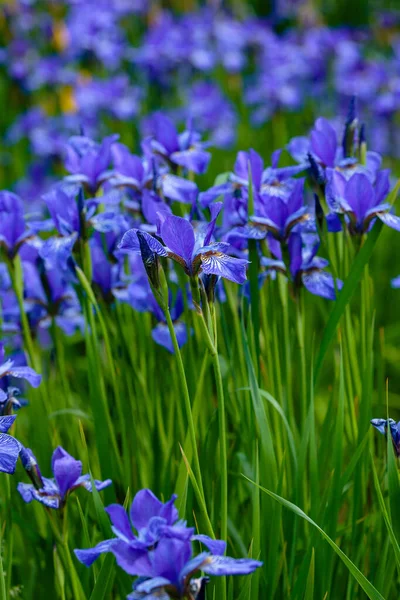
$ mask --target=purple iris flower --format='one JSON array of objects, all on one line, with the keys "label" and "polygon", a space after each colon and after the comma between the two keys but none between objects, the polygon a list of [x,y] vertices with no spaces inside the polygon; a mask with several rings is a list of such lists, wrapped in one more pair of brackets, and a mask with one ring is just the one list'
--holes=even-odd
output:
[{"label": "purple iris flower", "polygon": [[[157,239],[143,231],[141,233],[146,240],[151,251],[157,255],[171,258],[183,267],[187,275],[195,278],[200,272],[217,275],[238,283],[243,283],[246,279],[246,272],[247,260],[235,258],[224,253],[230,245],[224,242],[211,242],[218,216],[222,208],[222,203],[215,203],[210,207],[211,217],[210,223],[199,223],[196,229],[187,219],[171,215],[160,214],[159,234],[165,245],[164,247]],[[140,252],[140,246],[137,234],[138,229],[130,229],[123,237],[119,247],[126,251]]]},{"label": "purple iris flower", "polygon": [[4,472],[10,474],[14,474],[21,447],[18,441],[7,433],[10,428],[16,419],[16,415],[9,415],[7,416],[0,416],[0,472]]},{"label": "purple iris flower", "polygon": [[[331,300],[336,298],[335,282],[333,276],[324,270],[329,264],[327,260],[317,256],[316,255],[319,246],[319,242],[317,236],[307,234],[303,236],[297,233],[292,233],[289,238],[287,247],[289,254],[289,276],[295,287],[299,287],[303,286],[312,294]],[[281,272],[288,275],[288,270],[282,258],[282,252],[279,244],[274,239],[270,244],[271,250],[276,257],[275,259],[264,257],[261,258],[261,264],[267,268],[267,273]],[[343,284],[340,280],[336,280],[336,288],[340,290]]]},{"label": "purple iris flower", "polygon": [[[115,504],[108,506],[106,510],[111,520],[113,533],[118,537],[100,543],[92,549],[82,550],[74,550],[77,557],[84,565],[89,566],[104,552],[112,552],[116,557],[118,565],[131,575],[143,575],[142,570],[148,568],[148,550],[154,547],[163,536],[185,539],[190,539],[194,532],[193,528],[187,528],[185,522],[179,520],[179,514],[174,504],[177,496],[173,494],[168,502],[163,503],[148,489],[143,489],[136,494],[130,507],[129,516],[121,505]],[[138,533],[133,533],[132,528]]]},{"label": "purple iris flower", "polygon": [[278,195],[261,196],[257,205],[258,215],[250,217],[249,223],[245,226],[234,229],[232,233],[246,238],[259,240],[265,239],[269,233],[277,240],[284,242],[295,229],[304,228],[307,223],[307,228],[314,228],[314,220],[309,210],[308,206],[304,205],[304,179],[299,179],[295,181],[289,196],[283,198]]},{"label": "purple iris flower", "polygon": [[[39,386],[41,382],[41,375],[37,374],[30,366],[15,366],[14,361],[11,359],[5,360],[5,353],[3,344],[0,344],[0,379],[4,377],[14,377],[20,379],[24,379],[35,388]],[[6,392],[0,387],[0,415],[2,411],[2,404],[8,404],[9,398]]]},{"label": "purple iris flower", "polygon": [[354,234],[362,234],[368,232],[375,219],[379,218],[383,223],[400,232],[400,218],[391,213],[392,208],[390,204],[384,201],[389,191],[389,170],[377,171],[375,179],[372,183],[370,179],[365,173],[354,173],[348,180],[337,170],[328,171],[327,202],[333,212],[344,215],[350,232]]},{"label": "purple iris flower", "polygon": [[[346,137],[352,135],[355,141],[355,132],[351,127],[356,118],[349,117],[345,130],[343,143],[340,145],[336,131],[329,121],[322,117],[317,119],[311,132],[309,137],[300,136],[293,138],[286,147],[295,160],[305,167],[309,166],[310,160],[310,154],[322,172],[323,177],[327,168],[335,168],[341,171],[345,177],[349,177],[355,172],[368,173],[372,178],[381,164],[381,156],[375,152],[371,151],[366,151],[366,165],[360,164],[355,156],[353,156],[354,151],[345,154],[344,148]],[[347,146],[354,147],[354,141]]]},{"label": "purple iris flower", "polygon": [[198,598],[198,594],[201,588],[201,582],[193,579],[193,575],[200,570],[209,575],[222,576],[251,574],[258,568],[262,566],[262,562],[251,559],[236,559],[205,552],[193,557],[191,541],[168,538],[162,538],[149,558],[149,563],[146,574],[147,578],[141,580],[134,584],[134,592],[128,596],[129,600],[151,599],[158,598],[165,600],[171,598],[192,600]]},{"label": "purple iris flower", "polygon": [[119,135],[112,135],[103,139],[100,145],[89,138],[84,136],[74,136],[70,138],[66,150],[65,168],[72,174],[66,177],[67,181],[82,183],[85,185],[90,193],[95,194],[100,185],[107,179],[110,173],[107,170],[111,160],[111,150],[112,146],[118,139]]},{"label": "purple iris flower", "polygon": [[[99,233],[106,233],[115,231],[119,233],[127,227],[128,223],[123,215],[115,211],[107,211],[96,214],[97,208],[102,198],[85,200],[81,186],[74,183],[68,183],[64,181],[54,186],[44,197],[49,213],[57,231],[62,237],[54,237],[46,239],[40,247],[39,254],[46,262],[48,268],[58,268],[65,270],[77,239],[86,234],[85,229],[92,228]],[[32,228],[40,229],[47,225],[42,223],[31,224]]]},{"label": "purple iris flower", "polygon": [[8,256],[12,258],[17,254],[22,244],[26,241],[30,234],[25,225],[24,212],[22,200],[16,195],[8,191],[0,191],[0,249],[3,247]]},{"label": "purple iris flower", "polygon": [[46,269],[44,261],[39,259],[37,263],[25,261],[23,262],[25,303],[30,323],[33,330],[46,329],[50,327],[53,321],[63,330],[66,335],[71,335],[79,328],[83,330],[84,321],[77,295],[61,269]]},{"label": "purple iris flower", "polygon": [[[134,586],[134,591],[130,599],[159,597],[192,598],[196,583],[191,580],[192,575],[200,570],[213,575],[247,574],[252,572],[263,563],[250,559],[235,559],[223,556],[226,546],[224,541],[212,539],[204,535],[193,535],[193,528],[188,528],[185,522],[178,520],[179,515],[174,503],[176,499],[175,495],[165,504],[159,501],[150,490],[144,489],[137,493],[130,508],[129,517],[122,506],[115,504],[106,508],[112,523],[112,529],[117,538],[101,542],[93,549],[75,550],[76,558],[89,567],[103,552],[113,552],[120,567],[131,575],[139,577]],[[211,553],[205,552],[192,559],[192,544],[195,540],[207,546]],[[136,530],[136,534],[132,532],[132,527]]]},{"label": "purple iris flower", "polygon": [[151,154],[143,159],[130,153],[128,148],[122,144],[114,144],[112,151],[115,169],[110,172],[109,184],[115,187],[128,188],[133,191],[133,203],[125,202],[127,208],[135,207],[134,203],[136,200],[137,208],[141,207],[143,215],[150,224],[156,224],[156,212],[172,212],[161,196],[172,201],[194,204],[198,195],[198,189],[195,183],[184,178],[169,173],[167,166],[157,165]]},{"label": "purple iris flower", "polygon": [[400,455],[400,421],[396,423],[393,419],[389,418],[390,419],[372,419],[371,424],[381,433],[385,435],[387,434],[388,426],[390,429],[390,431],[394,449],[396,456],[399,457]]},{"label": "purple iris flower", "polygon": [[251,148],[248,152],[240,151],[237,155],[233,173],[229,175],[228,180],[224,183],[216,185],[199,195],[199,199],[202,206],[208,206],[220,196],[224,196],[224,213],[223,230],[226,231],[236,226],[245,224],[248,217],[248,202],[249,168],[250,168],[254,198],[255,212],[259,214],[259,208],[265,205],[269,197],[277,197],[283,200],[289,197],[295,185],[295,181],[292,176],[304,170],[304,166],[278,167],[281,151],[277,150],[272,154],[270,167],[265,168],[261,156]]},{"label": "purple iris flower", "polygon": [[[50,479],[45,477],[40,477],[40,481],[34,484],[19,483],[17,488],[23,499],[26,503],[36,500],[49,508],[58,509],[64,506],[69,494],[79,487],[83,487],[90,492],[92,491],[92,486],[90,474],[82,475],[82,465],[81,461],[75,459],[59,446],[54,450],[52,458],[52,470],[54,478]],[[108,479],[102,482],[95,480],[95,488],[100,491],[112,484],[112,480]],[[23,459],[24,467],[28,470],[34,456],[28,448],[26,451],[31,458],[28,463]]]},{"label": "purple iris flower", "polygon": [[207,169],[211,156],[211,154],[205,150],[206,144],[201,141],[201,136],[190,127],[179,135],[171,119],[158,111],[147,122],[147,127],[150,131],[152,135],[143,141],[144,151],[159,157],[169,165],[183,167],[190,171],[199,174],[205,173]]}]

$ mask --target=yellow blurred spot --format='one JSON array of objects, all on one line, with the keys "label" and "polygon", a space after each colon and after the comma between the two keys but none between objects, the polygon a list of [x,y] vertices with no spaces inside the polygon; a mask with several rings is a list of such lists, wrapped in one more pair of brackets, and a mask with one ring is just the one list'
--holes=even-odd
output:
[{"label": "yellow blurred spot", "polygon": [[73,88],[70,86],[66,86],[60,89],[60,105],[62,113],[73,113],[77,112],[77,105],[75,100]]},{"label": "yellow blurred spot", "polygon": [[53,26],[53,42],[56,49],[61,52],[68,46],[69,38],[68,34],[68,30],[65,25],[62,21],[56,21]]}]

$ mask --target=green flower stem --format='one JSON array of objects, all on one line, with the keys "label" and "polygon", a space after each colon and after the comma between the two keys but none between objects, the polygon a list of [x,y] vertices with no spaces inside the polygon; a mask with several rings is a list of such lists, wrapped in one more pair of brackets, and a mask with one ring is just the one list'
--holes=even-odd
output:
[{"label": "green flower stem", "polygon": [[195,475],[201,496],[204,502],[204,492],[197,446],[195,429],[193,419],[190,397],[183,361],[173,324],[169,308],[169,306],[164,306],[164,311],[170,335],[172,340],[179,372],[179,377],[182,388],[184,401],[188,424],[193,454]]},{"label": "green flower stem", "polygon": [[[210,353],[213,366],[217,390],[218,408],[219,435],[220,453],[221,487],[221,539],[227,540],[228,526],[228,483],[227,460],[226,425],[225,412],[225,405],[223,385],[218,353],[216,346],[211,338],[210,334],[207,327],[203,312],[201,310],[198,314],[204,337]],[[216,339],[216,332],[213,337]]]},{"label": "green flower stem", "polygon": [[24,306],[24,294],[22,265],[19,255],[16,255],[12,260],[8,260],[8,268],[12,284],[12,287],[16,295],[19,308],[23,335],[25,345],[32,368],[39,372],[41,372],[40,361],[36,355],[32,336],[28,319]]}]

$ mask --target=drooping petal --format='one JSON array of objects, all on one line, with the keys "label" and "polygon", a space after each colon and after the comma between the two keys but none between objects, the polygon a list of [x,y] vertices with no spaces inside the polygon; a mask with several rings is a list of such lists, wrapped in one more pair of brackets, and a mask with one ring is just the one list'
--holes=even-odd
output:
[{"label": "drooping petal", "polygon": [[0,433],[0,472],[4,472],[10,474],[14,474],[20,450],[20,445],[18,441],[14,438],[9,435],[4,433]]},{"label": "drooping petal", "polygon": [[0,433],[7,433],[13,424],[16,418],[16,415],[7,415],[5,416],[0,416]]},{"label": "drooping petal", "polygon": [[[174,354],[174,348],[171,336],[169,332],[168,326],[164,323],[159,323],[154,329],[153,327],[151,334],[154,341],[158,344],[162,346],[166,349],[171,353]],[[179,348],[181,348],[187,341],[187,329],[185,323],[178,323],[173,325],[178,342]]]},{"label": "drooping petal", "polygon": [[[142,593],[149,594],[154,591],[167,585],[170,584],[170,581],[164,577],[153,577],[155,578],[148,579],[142,582],[136,586],[136,590]],[[155,597],[159,598],[158,593]]]},{"label": "drooping petal", "polygon": [[378,213],[376,216],[386,225],[398,231],[400,231],[400,218],[393,214],[388,212],[384,213]]},{"label": "drooping petal", "polygon": [[86,549],[75,549],[74,552],[79,561],[88,567],[92,565],[99,556],[103,553],[110,552],[117,539],[109,539],[101,542],[92,548]]},{"label": "drooping petal", "polygon": [[[333,276],[326,271],[310,269],[312,270],[303,272],[302,279],[303,284],[306,289],[313,294],[333,301],[336,297],[335,286]],[[337,283],[339,290],[341,285]]]},{"label": "drooping petal", "polygon": [[163,240],[169,250],[183,259],[189,270],[191,267],[193,251],[195,246],[195,236],[193,228],[189,221],[183,218],[172,215],[163,215],[160,228],[160,233]]},{"label": "drooping petal", "polygon": [[118,564],[127,574],[134,576],[143,576],[150,577],[152,574],[152,566],[147,549],[135,549],[121,540],[117,539],[112,546],[111,550],[115,556]]},{"label": "drooping petal", "polygon": [[262,566],[262,562],[252,559],[235,559],[230,557],[220,556],[210,556],[203,564],[201,568],[206,573],[210,575],[224,576],[233,575],[246,575],[252,573],[258,568]]},{"label": "drooping petal", "polygon": [[220,252],[211,253],[201,255],[201,267],[203,272],[207,274],[211,274],[226,278],[227,279],[236,283],[243,284],[246,280],[246,273],[248,262],[247,260],[243,259],[234,258]]},{"label": "drooping petal", "polygon": [[171,200],[189,204],[193,204],[195,202],[198,192],[197,185],[192,181],[170,174],[162,175],[161,182],[161,186],[163,195]]},{"label": "drooping petal", "polygon": [[388,424],[394,423],[394,419],[387,419],[389,420],[383,419],[373,419],[369,422],[381,433],[384,434],[386,433],[386,429]]},{"label": "drooping petal", "polygon": [[39,386],[41,382],[42,376],[35,371],[31,368],[27,366],[16,366],[8,370],[6,374],[13,377],[20,378],[24,379],[29,382],[31,386],[35,388]]}]

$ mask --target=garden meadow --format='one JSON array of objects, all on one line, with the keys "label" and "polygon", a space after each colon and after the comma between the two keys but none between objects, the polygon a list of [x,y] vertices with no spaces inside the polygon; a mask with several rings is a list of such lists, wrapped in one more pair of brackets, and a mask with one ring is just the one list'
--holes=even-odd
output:
[{"label": "garden meadow", "polygon": [[280,0],[269,3],[124,0],[3,0],[0,13],[0,600],[46,598],[65,600],[176,600],[347,599],[397,600],[400,596],[400,324],[398,318],[400,275],[400,216],[397,201],[400,190],[400,13],[357,2],[344,11],[341,3],[328,3],[324,13],[316,2]]}]

